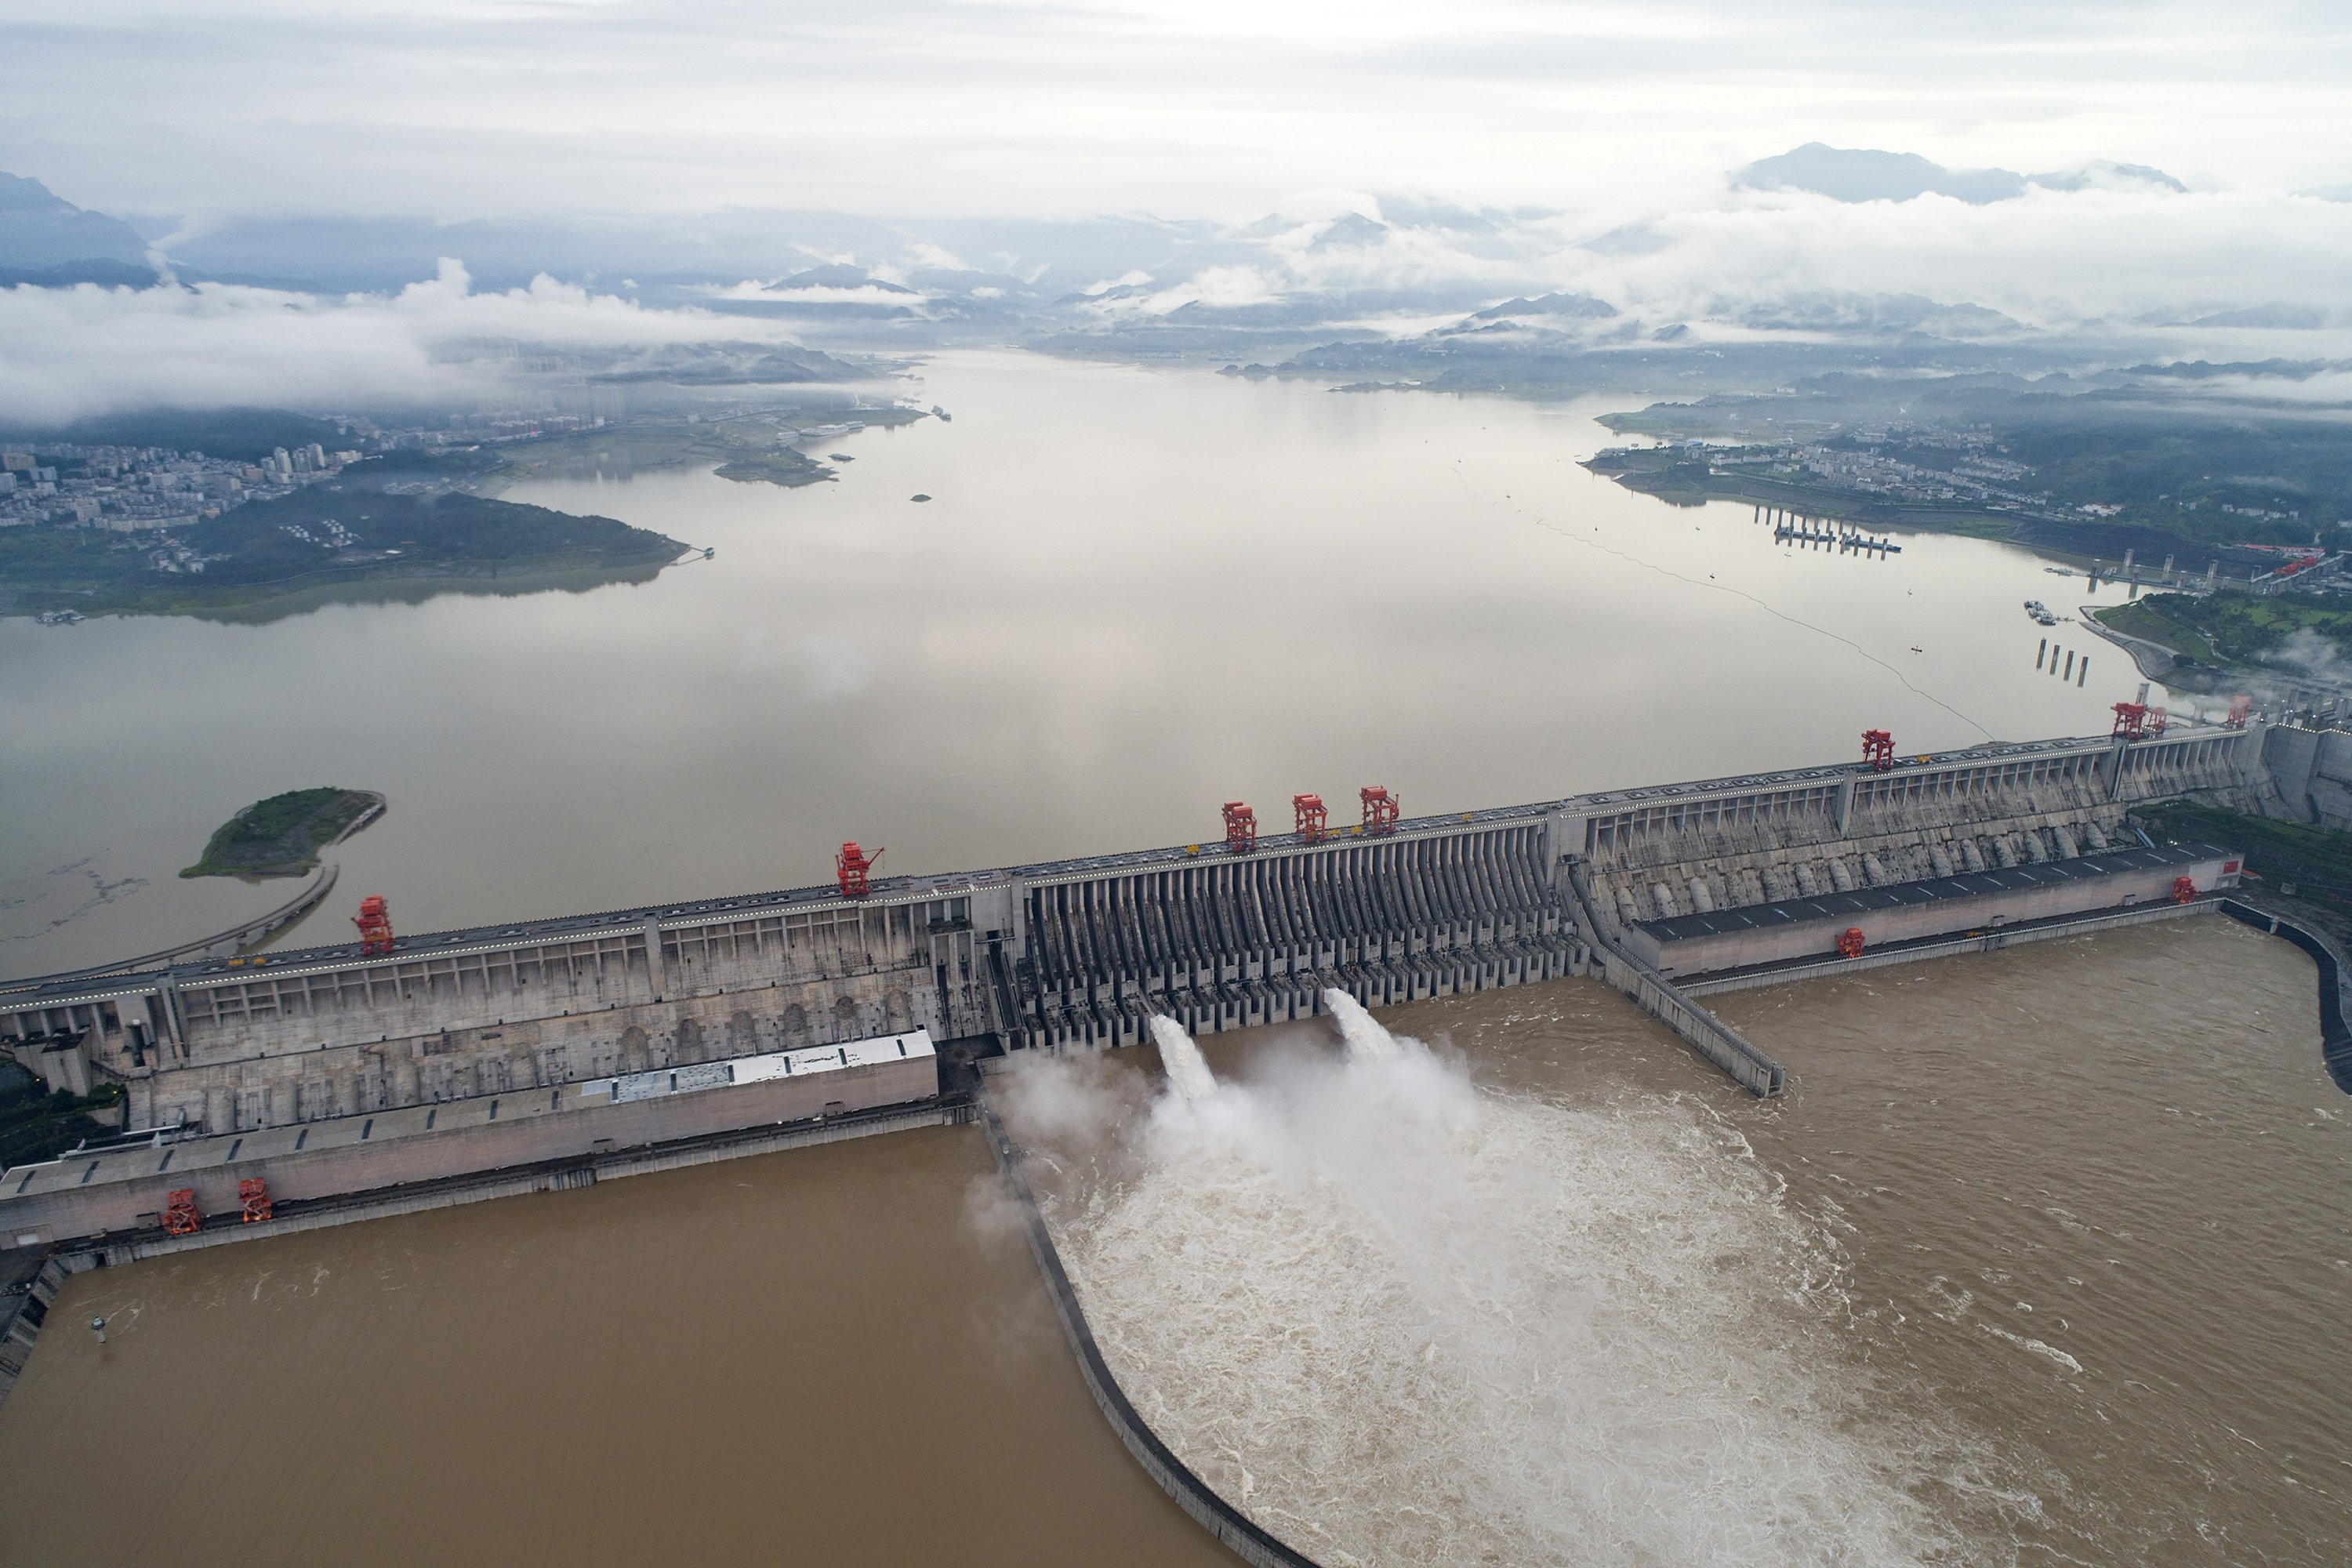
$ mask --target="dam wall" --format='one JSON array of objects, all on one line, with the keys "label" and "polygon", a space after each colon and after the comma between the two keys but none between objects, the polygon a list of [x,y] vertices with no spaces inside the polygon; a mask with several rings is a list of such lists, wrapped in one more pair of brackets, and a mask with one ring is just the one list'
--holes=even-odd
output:
[{"label": "dam wall", "polygon": [[[2137,845],[2123,822],[2132,805],[2176,795],[2246,806],[2277,799],[2265,749],[2294,750],[2263,733],[2180,724],[2163,736],[1989,744],[1871,768],[1850,763],[1638,788],[1247,842],[1187,846],[981,871],[880,879],[861,898],[827,886],[398,937],[389,952],[314,948],[0,984],[0,1047],[58,1089],[123,1089],[131,1129],[214,1138],[344,1125],[442,1106],[519,1103],[603,1078],[693,1068],[921,1030],[958,1053],[1097,1047],[1140,1040],[1157,1012],[1200,1034],[1312,1016],[1333,987],[1371,1007],[1600,971],[1759,1093],[1778,1081],[1667,973],[1631,945],[1645,924],[2024,867],[2063,866]],[[1952,897],[1927,924],[1981,925],[1971,897]]]},{"label": "dam wall", "polygon": [[2352,830],[2352,734],[2340,731],[2313,731],[2280,726],[2271,728],[2263,738],[2263,759],[2264,769],[2274,784],[2284,809],[2279,814],[2292,820],[2337,830]]},{"label": "dam wall", "polygon": [[237,1218],[243,1182],[263,1180],[272,1202],[295,1204],[740,1131],[937,1100],[940,1089],[937,1057],[926,1034],[908,1035],[540,1089],[503,1093],[251,1131],[133,1142],[9,1170],[0,1180],[0,1247],[158,1227],[171,1192],[188,1190],[202,1215]]}]

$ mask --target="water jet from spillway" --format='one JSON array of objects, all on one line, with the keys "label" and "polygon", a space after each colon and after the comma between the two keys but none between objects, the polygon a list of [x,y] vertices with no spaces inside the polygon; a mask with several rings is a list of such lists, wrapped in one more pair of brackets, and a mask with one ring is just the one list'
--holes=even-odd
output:
[{"label": "water jet from spillway", "polygon": [[1339,1029],[1349,1059],[1352,1062],[1393,1061],[1401,1055],[1396,1040],[1354,997],[1338,988],[1328,988],[1322,996]]},{"label": "water jet from spillway", "polygon": [[1208,1099],[1216,1092],[1216,1083],[1192,1037],[1173,1019],[1163,1015],[1151,1017],[1150,1026],[1153,1037],[1160,1050],[1170,1089],[1180,1100],[1190,1103]]}]

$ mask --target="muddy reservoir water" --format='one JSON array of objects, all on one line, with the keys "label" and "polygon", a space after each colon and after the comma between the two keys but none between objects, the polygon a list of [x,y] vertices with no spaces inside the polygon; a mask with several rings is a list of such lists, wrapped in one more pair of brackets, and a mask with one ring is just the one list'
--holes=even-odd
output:
[{"label": "muddy reservoir water", "polygon": [[1679,510],[1591,476],[1574,460],[1613,439],[1594,416],[1625,402],[1556,405],[1412,394],[1336,395],[1321,387],[1003,355],[953,355],[878,392],[945,405],[955,417],[843,437],[839,482],[788,490],[683,470],[534,484],[512,498],[613,516],[718,552],[637,586],[324,608],[259,626],[132,616],[58,628],[0,618],[0,978],[51,972],[194,940],[276,907],[288,887],[177,877],[233,811],[275,792],[328,783],[383,791],[391,811],[345,848],[336,903],[289,940],[337,941],[361,893],[383,894],[404,931],[820,883],[843,839],[887,847],[885,872],[952,870],[1196,840],[1219,829],[1218,803],[1389,787],[1422,814],[1848,757],[1864,728],[1890,727],[1905,751],[2104,731],[2137,677],[2103,643],[2081,687],[2035,671],[2042,638],[2092,647],[2076,626],[2045,634],[2020,607],[2038,598],[2066,613],[2090,595],[2023,552],[1974,539],[1919,535],[1883,560],[1777,545],[1742,505]]}]

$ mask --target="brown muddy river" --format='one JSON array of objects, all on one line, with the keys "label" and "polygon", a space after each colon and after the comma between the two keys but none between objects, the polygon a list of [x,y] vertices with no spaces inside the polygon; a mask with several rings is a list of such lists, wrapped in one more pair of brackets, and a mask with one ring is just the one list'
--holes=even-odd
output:
[{"label": "brown muddy river", "polygon": [[[2206,919],[1717,998],[1718,1010],[1791,1069],[1784,1100],[1748,1100],[1611,991],[1580,981],[1389,1010],[1403,1089],[1352,1079],[1328,1024],[1208,1041],[1218,1089],[1182,1118],[1158,1107],[1150,1051],[1000,1080],[1108,1353],[1140,1409],[1226,1494],[1327,1562],[2334,1564],[2352,1559],[2352,1473],[2341,1438],[2352,1375],[2334,1335],[2352,1307],[2352,1106],[2321,1070],[2310,963],[2284,942]],[[0,1422],[1,1563],[1230,1562],[1128,1461],[1082,1390],[1021,1243],[991,1221],[998,1189],[976,1129],[933,1130],[211,1251],[75,1279]],[[102,1351],[81,1324],[112,1319]]]},{"label": "brown muddy river", "polygon": [[2352,1379],[2335,1334],[2352,1305],[2352,1106],[2320,1067],[2312,966],[2286,943],[2211,918],[1717,998],[1718,1011],[1790,1068],[1791,1092],[1769,1105],[1749,1100],[1598,984],[1584,981],[1396,1008],[1377,1021],[1436,1049],[1389,1064],[1340,1063],[1329,1026],[1206,1042],[1216,1093],[1179,1109],[1129,1075],[1081,1068],[1008,1096],[1045,1161],[1053,1221],[1098,1331],[1130,1394],[1179,1451],[1271,1528],[1329,1562],[2340,1563],[2352,1558],[2352,1459],[2341,1439]]},{"label": "brown muddy river", "polygon": [[[745,1563],[1196,1565],[1232,1561],[1129,1462],[1085,1393],[1024,1243],[965,1222],[971,1184],[997,1179],[977,1127],[919,1131],[185,1255],[69,1280],[24,1377],[0,1413],[0,1563],[613,1564]],[[101,1312],[110,1322],[102,1350],[84,1325]]]}]

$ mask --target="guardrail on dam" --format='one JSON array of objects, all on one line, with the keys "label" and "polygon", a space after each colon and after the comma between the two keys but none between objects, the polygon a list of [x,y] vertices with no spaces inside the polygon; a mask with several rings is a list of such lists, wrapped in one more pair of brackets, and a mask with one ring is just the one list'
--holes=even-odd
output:
[{"label": "guardrail on dam", "polygon": [[831,886],[398,938],[389,952],[324,948],[0,986],[0,1045],[57,1089],[124,1086],[131,1127],[233,1134],[552,1089],[593,1079],[928,1030],[942,1043],[987,1037],[1011,1051],[1135,1041],[1158,1011],[1202,1034],[1314,1013],[1325,986],[1347,991],[1370,1006],[1601,970],[1759,1093],[1773,1088],[1770,1072],[1657,967],[1627,954],[1627,933],[1643,921],[2095,854],[2119,837],[2130,805],[2182,793],[2250,807],[2274,797],[2262,764],[2263,732],[2182,726],[2162,736],[1989,745],[1873,768],[1844,764],[1575,796],[1553,802],[1257,841],[1247,849],[1179,847],[972,873],[881,879],[861,899]]}]

